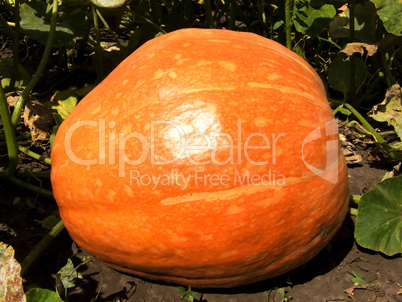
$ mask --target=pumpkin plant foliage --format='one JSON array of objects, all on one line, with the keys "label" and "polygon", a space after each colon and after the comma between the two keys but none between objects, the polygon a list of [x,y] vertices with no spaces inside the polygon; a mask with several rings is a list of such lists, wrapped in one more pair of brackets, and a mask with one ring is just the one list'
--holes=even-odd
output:
[{"label": "pumpkin plant foliage", "polygon": [[[20,9],[21,21],[20,23],[22,32],[31,38],[38,41],[42,44],[46,44],[50,27],[48,7],[47,3],[42,1],[31,1],[21,5]],[[61,47],[71,42],[79,36],[85,35],[88,30],[87,13],[86,9],[83,7],[75,7],[70,9],[70,7],[62,6],[62,14],[60,14],[61,21],[57,24],[55,38],[53,42],[53,47]]]},{"label": "pumpkin plant foliage", "polygon": [[378,14],[384,25],[387,31],[395,35],[400,36],[402,35],[402,2],[393,0],[372,0],[376,7]]},{"label": "pumpkin plant foliage", "polygon": [[396,177],[384,180],[371,190],[362,196],[359,205],[359,210],[356,223],[355,236],[357,243],[363,247],[368,248],[372,250],[381,252],[389,256],[391,256],[402,252],[401,240],[402,230],[402,175]]}]

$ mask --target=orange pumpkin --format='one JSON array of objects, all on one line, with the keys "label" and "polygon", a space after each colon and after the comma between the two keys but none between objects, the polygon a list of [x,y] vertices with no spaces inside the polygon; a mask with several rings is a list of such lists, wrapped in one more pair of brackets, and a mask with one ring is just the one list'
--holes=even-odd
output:
[{"label": "orange pumpkin", "polygon": [[273,41],[254,34],[211,29],[182,29],[156,38],[146,43],[122,62],[107,78],[85,97],[59,128],[52,150],[52,183],[61,216],[70,235],[80,246],[114,268],[147,278],[197,287],[232,287],[251,283],[282,274],[310,260],[328,243],[341,225],[348,207],[348,186],[345,162],[338,145],[337,127],[320,78],[302,58]]}]

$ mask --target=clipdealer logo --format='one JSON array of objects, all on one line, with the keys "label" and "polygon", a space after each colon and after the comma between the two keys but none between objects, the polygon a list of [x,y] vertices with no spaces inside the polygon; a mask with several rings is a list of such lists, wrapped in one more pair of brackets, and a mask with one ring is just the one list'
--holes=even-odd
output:
[{"label": "clipdealer logo", "polygon": [[[207,185],[242,185],[247,184],[286,185],[286,176],[273,169],[268,169],[265,174],[254,174],[247,170],[242,172],[235,170],[233,176],[222,173],[214,175],[202,175],[201,170],[195,169],[193,174],[185,175],[174,173],[174,169],[169,173],[158,175],[150,175],[141,174],[140,169],[127,169],[127,167],[139,167],[147,161],[153,166],[167,166],[183,159],[195,167],[212,164],[217,166],[230,165],[241,165],[243,161],[253,166],[268,166],[275,167],[277,160],[278,145],[286,133],[272,133],[268,135],[262,132],[256,132],[243,137],[241,119],[237,119],[237,131],[234,136],[228,133],[218,131],[214,132],[192,132],[188,135],[188,129],[173,121],[151,121],[148,136],[140,132],[133,131],[128,133],[112,131],[116,126],[116,122],[112,121],[106,122],[106,119],[86,120],[79,121],[70,126],[66,133],[64,143],[66,152],[72,162],[83,166],[99,165],[118,165],[118,177],[126,177],[129,170],[130,185],[149,185],[154,187],[158,185],[176,185],[183,189],[187,187],[191,179],[198,184]],[[337,136],[338,132],[337,123],[335,119],[324,124],[323,130],[319,127],[308,133],[302,142],[301,151],[301,159],[307,168],[316,175],[335,185],[338,180],[338,150],[339,146]],[[98,153],[96,157],[87,159],[81,158],[74,153],[72,146],[73,133],[82,127],[94,127],[98,137]],[[305,148],[309,143],[322,138],[327,137],[326,146],[326,160],[324,169],[320,169],[307,161]],[[157,153],[156,141],[162,137],[167,141],[174,152],[171,158],[160,158]],[[134,142],[140,147],[135,157],[126,155],[127,145]],[[261,150],[269,153],[269,162],[267,159],[255,158],[251,155],[253,150]],[[197,154],[202,154],[210,150],[208,159],[197,158]],[[223,150],[228,157],[222,160],[218,155]],[[260,143],[255,145],[251,144],[253,139],[257,139]],[[157,127],[162,127],[164,133],[158,133]]]}]

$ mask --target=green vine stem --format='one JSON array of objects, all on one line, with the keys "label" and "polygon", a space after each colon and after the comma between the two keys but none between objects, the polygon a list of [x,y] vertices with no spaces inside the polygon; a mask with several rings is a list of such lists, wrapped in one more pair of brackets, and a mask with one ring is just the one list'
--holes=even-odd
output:
[{"label": "green vine stem", "polygon": [[133,17],[137,18],[149,24],[162,33],[165,34],[167,33],[162,27],[154,23],[154,22],[147,18],[133,11],[128,7],[127,9]]},{"label": "green vine stem", "polygon": [[291,50],[292,48],[292,39],[291,34],[292,36],[292,21],[291,17],[292,9],[291,11],[292,0],[286,0],[285,5],[285,22],[286,42],[286,47]]},{"label": "green vine stem", "polygon": [[350,205],[358,205],[361,199],[361,195],[350,195]]},{"label": "green vine stem", "polygon": [[49,245],[56,236],[63,230],[64,230],[64,225],[62,221],[60,220],[50,231],[49,233],[45,235],[42,239],[29,253],[21,263],[21,275],[24,276],[27,272],[32,264],[36,261],[41,254]]},{"label": "green vine stem", "polygon": [[326,39],[328,38],[319,37],[321,36],[316,36],[316,38],[318,38],[320,40],[331,44],[340,50],[342,50],[342,47],[337,44],[330,38]]},{"label": "green vine stem", "polygon": [[18,76],[19,64],[19,50],[20,28],[20,17],[19,0],[15,0],[14,2],[15,8],[14,12],[15,18],[15,23],[13,39],[13,68],[12,75],[10,83],[10,89],[13,89],[15,85],[16,80]]},{"label": "green vine stem", "polygon": [[123,48],[116,33],[111,29],[109,25],[104,18],[100,12],[97,8],[95,8],[96,14],[101,21],[102,23],[109,32],[113,37],[116,42],[117,46],[118,44],[119,49],[121,49]]},{"label": "green vine stem", "polygon": [[15,132],[12,123],[8,105],[3,88],[0,82],[0,117],[2,122],[6,140],[8,154],[9,160],[7,168],[4,172],[7,175],[13,175],[16,170],[18,162],[18,148],[15,136]]},{"label": "green vine stem", "polygon": [[49,33],[46,45],[41,59],[38,67],[30,82],[29,82],[16,103],[12,117],[12,124],[16,127],[19,121],[21,113],[25,105],[27,99],[29,95],[39,80],[45,68],[51,51],[55,33],[57,23],[58,15],[58,0],[53,0],[52,9],[51,21]]},{"label": "green vine stem", "polygon": [[347,103],[339,102],[340,101],[331,100],[331,102],[337,103],[342,105],[346,107],[359,121],[374,137],[377,142],[387,153],[393,160],[398,161],[398,162],[402,160],[402,155],[392,148],[392,147],[388,145],[384,138],[378,133],[376,131],[364,117],[351,105]]},{"label": "green vine stem", "polygon": [[[355,0],[350,0],[348,5],[349,9],[349,43],[350,43],[354,42],[355,38]],[[350,98],[353,105],[356,105],[356,89],[355,78],[355,56],[352,54],[350,57],[350,81],[351,93]]]},{"label": "green vine stem", "polygon": [[93,4],[92,8],[93,16],[94,28],[96,36],[95,53],[96,66],[97,76],[97,82],[99,83],[103,80],[104,76],[103,62],[102,57],[102,50],[100,38],[100,31],[99,27],[98,16],[96,12],[97,10],[95,6]]},{"label": "green vine stem", "polygon": [[204,2],[204,6],[206,18],[206,27],[209,28],[214,28],[213,16],[212,14],[211,1],[209,0],[205,0]]},{"label": "green vine stem", "polygon": [[232,0],[231,2],[230,0],[230,10],[228,24],[228,29],[231,30],[235,30],[236,18],[237,16],[235,6],[237,4],[233,3],[236,2]]},{"label": "green vine stem", "polygon": [[390,58],[388,53],[386,52],[381,54],[381,57],[384,68],[388,88],[390,88],[394,83],[395,85],[395,80],[392,74],[390,65],[391,66],[393,59],[393,55],[390,60]]},{"label": "green vine stem", "polygon": [[18,147],[19,151],[20,151],[33,158],[37,160],[42,161],[50,165],[51,165],[51,161],[50,158],[44,157],[24,147],[19,145]]},{"label": "green vine stem", "polygon": [[354,208],[349,207],[351,208],[348,209],[348,213],[353,216],[358,216],[358,209]]}]

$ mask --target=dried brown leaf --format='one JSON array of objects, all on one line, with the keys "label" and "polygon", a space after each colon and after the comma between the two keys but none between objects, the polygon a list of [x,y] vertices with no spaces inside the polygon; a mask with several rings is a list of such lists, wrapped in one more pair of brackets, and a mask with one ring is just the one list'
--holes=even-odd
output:
[{"label": "dried brown leaf", "polygon": [[342,52],[350,56],[356,53],[365,54],[363,53],[367,52],[367,55],[370,56],[374,55],[377,51],[377,45],[370,44],[364,43],[355,42],[353,43],[348,43],[345,48],[340,52]]},{"label": "dried brown leaf", "polygon": [[53,118],[51,110],[44,106],[38,101],[33,99],[29,99],[24,110],[23,118],[24,120],[24,124],[29,127],[31,134],[32,140],[35,141],[40,140],[44,140],[48,137],[48,133],[53,122]]}]

